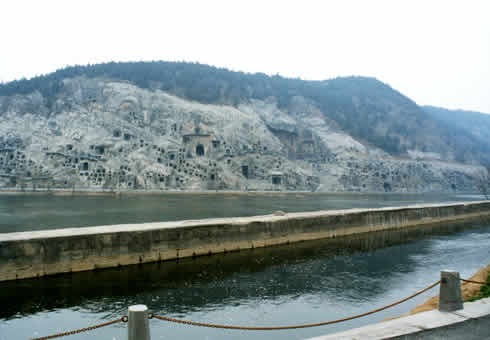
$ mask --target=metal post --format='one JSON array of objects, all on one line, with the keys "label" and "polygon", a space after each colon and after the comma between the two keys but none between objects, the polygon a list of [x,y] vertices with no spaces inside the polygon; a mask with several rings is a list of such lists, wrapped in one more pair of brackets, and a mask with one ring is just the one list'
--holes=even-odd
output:
[{"label": "metal post", "polygon": [[460,279],[459,272],[453,271],[445,270],[441,272],[441,279],[439,301],[439,310],[443,312],[449,312],[457,310],[463,309],[463,304]]},{"label": "metal post", "polygon": [[150,340],[150,336],[148,314],[148,309],[146,305],[133,305],[128,308],[128,340]]}]

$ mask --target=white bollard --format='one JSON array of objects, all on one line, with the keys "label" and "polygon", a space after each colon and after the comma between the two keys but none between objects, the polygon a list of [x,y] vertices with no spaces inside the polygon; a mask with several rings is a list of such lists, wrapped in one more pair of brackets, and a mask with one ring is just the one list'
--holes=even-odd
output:
[{"label": "white bollard", "polygon": [[445,270],[441,272],[441,279],[439,301],[439,310],[443,312],[449,312],[463,309],[463,304],[460,279],[459,272],[453,271]]},{"label": "white bollard", "polygon": [[128,308],[128,340],[150,340],[149,322],[148,315],[148,309],[146,305],[133,305]]}]

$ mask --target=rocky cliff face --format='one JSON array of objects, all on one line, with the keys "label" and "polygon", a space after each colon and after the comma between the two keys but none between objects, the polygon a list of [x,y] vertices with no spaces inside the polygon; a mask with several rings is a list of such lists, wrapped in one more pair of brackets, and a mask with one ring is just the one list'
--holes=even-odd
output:
[{"label": "rocky cliff face", "polygon": [[286,109],[279,106],[276,98],[253,99],[234,106],[205,104],[183,99],[158,89],[144,89],[127,82],[100,77],[88,78],[82,76],[64,79],[62,89],[51,104],[39,91],[21,95],[0,96],[0,187],[35,188],[145,189],[150,190],[184,189],[189,190],[283,190],[413,192],[436,191],[475,191],[478,178],[486,175],[486,170],[480,166],[454,163],[414,149],[408,158],[395,157],[380,149],[348,134],[310,99],[294,95]]}]

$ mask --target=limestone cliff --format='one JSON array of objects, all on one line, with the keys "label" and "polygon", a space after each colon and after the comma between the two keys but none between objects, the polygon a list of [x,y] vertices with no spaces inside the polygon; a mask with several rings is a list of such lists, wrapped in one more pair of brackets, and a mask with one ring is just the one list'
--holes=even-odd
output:
[{"label": "limestone cliff", "polygon": [[[406,155],[394,153],[352,133],[314,99],[297,92],[289,97],[287,105],[281,105],[281,99],[274,96],[259,98],[252,97],[234,103],[217,100],[215,104],[199,102],[160,88],[144,88],[127,81],[106,77],[81,76],[63,78],[53,98],[34,88],[32,92],[0,95],[0,187],[33,188],[145,189],[150,190],[184,189],[189,190],[283,190],[413,192],[436,191],[475,191],[478,180],[487,175],[486,170],[473,160],[468,164],[456,163],[450,149],[441,145],[439,153],[419,148],[406,137]],[[380,131],[390,123],[385,122],[376,127]],[[393,112],[404,109],[397,107]]]}]

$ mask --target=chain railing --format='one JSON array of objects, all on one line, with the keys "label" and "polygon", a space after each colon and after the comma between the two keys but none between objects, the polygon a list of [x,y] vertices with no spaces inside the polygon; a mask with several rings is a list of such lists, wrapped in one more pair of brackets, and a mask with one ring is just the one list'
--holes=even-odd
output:
[{"label": "chain railing", "polygon": [[160,320],[165,321],[195,326],[215,328],[239,330],[269,331],[276,330],[282,330],[306,328],[316,327],[328,325],[347,321],[359,318],[376,313],[395,306],[411,299],[438,285],[442,281],[438,281],[433,284],[415,293],[408,297],[385,306],[368,312],[345,318],[317,323],[287,326],[265,327],[234,326],[228,325],[222,325],[196,322],[178,319],[155,315],[152,313],[149,314],[149,318],[156,318]]},{"label": "chain railing", "polygon": [[72,335],[81,333],[89,331],[108,326],[122,322],[126,323],[127,321],[128,323],[128,316],[124,316],[119,319],[114,320],[95,325],[94,325],[79,329],[51,335],[42,337],[34,338],[30,339],[33,340],[45,340]]},{"label": "chain railing", "polygon": [[[295,325],[283,326],[258,327],[226,325],[207,323],[197,322],[156,315],[153,313],[148,313],[148,319],[156,319],[169,322],[193,326],[205,327],[221,329],[241,330],[262,331],[283,330],[307,328],[323,326],[339,323],[359,318],[385,310],[407,301],[441,284],[441,279],[427,287],[405,298],[388,305],[357,315],[339,319],[316,323]],[[30,339],[33,340],[45,340],[77,334],[120,323],[128,323],[128,316],[124,316],[119,319],[114,320],[76,330]],[[463,279],[458,279],[465,282],[484,285],[489,283]]]},{"label": "chain railing", "polygon": [[475,281],[471,280],[463,279],[461,278],[460,280],[464,282],[476,284],[485,285],[489,284],[490,283],[484,282]]}]

